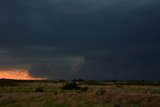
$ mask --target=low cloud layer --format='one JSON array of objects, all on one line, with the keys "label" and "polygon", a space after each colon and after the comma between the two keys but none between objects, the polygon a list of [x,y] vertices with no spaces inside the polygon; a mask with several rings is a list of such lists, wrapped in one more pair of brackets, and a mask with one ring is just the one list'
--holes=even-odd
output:
[{"label": "low cloud layer", "polygon": [[129,79],[152,80],[160,80],[159,76],[160,64],[160,30],[159,32],[160,24],[160,6],[159,8],[160,2],[157,0],[134,0],[130,1],[126,0],[100,0],[102,1],[94,0],[40,0],[16,0],[12,1],[6,0],[1,0],[0,5],[0,71],[7,69],[21,69],[19,68],[27,69],[30,74],[36,77],[46,77],[49,79],[66,79],[81,78],[93,80],[101,80],[114,79],[125,80]]}]

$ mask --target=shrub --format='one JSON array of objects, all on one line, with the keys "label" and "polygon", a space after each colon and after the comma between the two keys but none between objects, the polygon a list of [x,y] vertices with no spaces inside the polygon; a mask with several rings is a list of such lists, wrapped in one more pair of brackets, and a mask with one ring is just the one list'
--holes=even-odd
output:
[{"label": "shrub", "polygon": [[61,89],[64,90],[79,90],[80,88],[76,82],[70,82],[72,83],[67,83],[62,86]]},{"label": "shrub", "polygon": [[125,87],[121,84],[117,84],[116,87],[118,88],[122,88]]},{"label": "shrub", "polygon": [[88,87],[84,87],[79,89],[83,92],[85,92],[89,90],[89,88]]},{"label": "shrub", "polygon": [[107,91],[102,88],[100,88],[96,93],[97,95],[101,95],[105,94],[105,92]]},{"label": "shrub", "polygon": [[39,87],[35,89],[35,92],[44,92],[44,91],[43,87]]},{"label": "shrub", "polygon": [[20,82],[16,80],[6,79],[2,78],[1,80],[0,78],[0,87],[9,86],[17,86],[19,83]]}]

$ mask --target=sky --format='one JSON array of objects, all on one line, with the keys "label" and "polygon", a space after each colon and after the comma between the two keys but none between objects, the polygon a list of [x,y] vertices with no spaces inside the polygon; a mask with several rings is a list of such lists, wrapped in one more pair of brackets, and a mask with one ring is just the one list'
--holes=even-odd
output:
[{"label": "sky", "polygon": [[81,78],[87,80],[114,80],[112,79],[121,80],[160,80],[160,13],[160,0],[0,0],[0,78],[9,78],[14,77],[17,79],[51,79],[55,80],[60,79],[72,80]]}]

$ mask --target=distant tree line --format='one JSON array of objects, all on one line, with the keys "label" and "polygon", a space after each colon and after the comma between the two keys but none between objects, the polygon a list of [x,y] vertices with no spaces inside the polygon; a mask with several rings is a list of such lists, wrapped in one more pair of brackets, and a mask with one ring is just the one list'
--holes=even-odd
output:
[{"label": "distant tree line", "polygon": [[130,85],[147,85],[160,86],[160,80],[159,82],[157,81],[153,81],[137,80],[128,80],[124,81],[118,80],[112,80],[100,81],[90,80],[78,79],[74,79],[70,81],[62,79],[58,80],[19,80],[7,79],[4,78],[0,79],[0,84],[1,88],[3,86],[13,86],[17,85],[21,83],[38,83],[36,82],[45,83],[59,83],[74,82],[78,83],[80,85],[84,84],[85,85],[108,85],[112,84],[111,85],[115,84]]}]

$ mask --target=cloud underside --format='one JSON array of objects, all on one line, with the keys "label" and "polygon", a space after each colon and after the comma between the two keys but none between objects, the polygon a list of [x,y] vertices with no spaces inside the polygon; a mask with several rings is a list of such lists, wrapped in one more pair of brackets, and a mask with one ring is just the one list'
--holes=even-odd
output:
[{"label": "cloud underside", "polygon": [[160,2],[157,0],[130,0],[132,1],[124,0],[100,0],[102,1],[94,0],[50,0],[41,0],[37,1],[29,0],[15,0],[10,2],[2,0],[0,3],[0,66],[0,72],[9,69],[9,70],[16,69],[26,69],[33,77],[46,77],[49,79],[66,79],[81,78],[93,80],[121,79],[119,80],[132,79],[159,80],[160,60],[160,30],[159,32],[160,24],[160,7],[159,9]]}]

